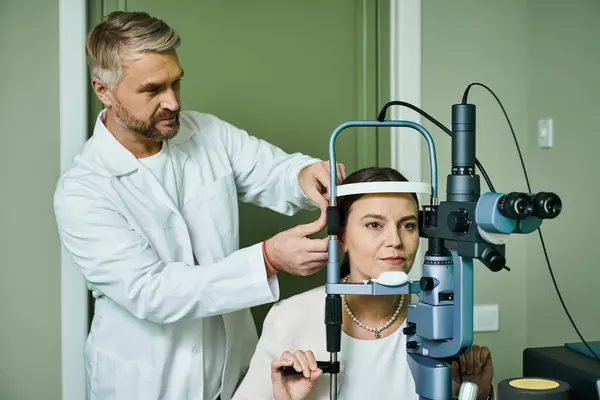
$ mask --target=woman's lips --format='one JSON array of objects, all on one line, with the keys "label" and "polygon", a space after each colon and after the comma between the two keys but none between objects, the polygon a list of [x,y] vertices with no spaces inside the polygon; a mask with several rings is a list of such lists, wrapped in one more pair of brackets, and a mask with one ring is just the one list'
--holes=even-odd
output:
[{"label": "woman's lips", "polygon": [[381,258],[381,260],[391,265],[399,265],[405,262],[406,259],[402,257],[388,257],[384,258]]}]

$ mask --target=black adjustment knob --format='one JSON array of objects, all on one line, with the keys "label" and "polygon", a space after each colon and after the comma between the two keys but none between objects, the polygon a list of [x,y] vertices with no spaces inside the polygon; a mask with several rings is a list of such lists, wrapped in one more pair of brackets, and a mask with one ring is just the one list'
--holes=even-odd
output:
[{"label": "black adjustment knob", "polygon": [[418,342],[416,341],[408,341],[406,344],[406,348],[409,349],[417,349],[418,347]]},{"label": "black adjustment knob", "polygon": [[410,336],[416,334],[416,325],[413,323],[407,323],[407,325],[403,330],[404,335]]},{"label": "black adjustment knob", "polygon": [[429,277],[422,277],[420,280],[420,287],[422,291],[429,291],[433,290],[435,286],[435,282],[433,278]]},{"label": "black adjustment knob", "polygon": [[468,231],[469,227],[469,221],[467,211],[464,209],[459,209],[459,210],[452,212],[448,215],[447,221],[449,230],[455,233],[464,234]]},{"label": "black adjustment knob", "polygon": [[484,251],[481,260],[485,266],[492,271],[497,272],[505,268],[506,260],[504,256],[496,250],[492,248],[489,248]]}]

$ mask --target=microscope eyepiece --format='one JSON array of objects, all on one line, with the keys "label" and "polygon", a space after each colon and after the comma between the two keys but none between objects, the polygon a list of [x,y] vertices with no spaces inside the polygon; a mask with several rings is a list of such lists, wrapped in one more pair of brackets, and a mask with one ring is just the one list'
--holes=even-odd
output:
[{"label": "microscope eyepiece", "polygon": [[501,214],[508,218],[518,220],[524,219],[530,216],[534,208],[534,202],[531,197],[531,196],[525,193],[515,192],[511,192],[500,199],[498,203],[498,207]]},{"label": "microscope eyepiece", "polygon": [[555,193],[547,192],[538,192],[533,198],[533,215],[539,218],[544,219],[551,219],[555,218],[559,215],[562,210],[562,202],[560,198]]}]

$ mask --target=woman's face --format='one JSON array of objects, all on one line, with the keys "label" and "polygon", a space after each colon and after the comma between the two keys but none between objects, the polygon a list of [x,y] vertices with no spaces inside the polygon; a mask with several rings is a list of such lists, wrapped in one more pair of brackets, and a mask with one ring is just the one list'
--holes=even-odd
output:
[{"label": "woman's face", "polygon": [[350,208],[344,232],[341,239],[341,250],[347,253],[350,258],[351,281],[377,279],[381,273],[388,271],[403,271],[408,273],[412,267],[419,244],[418,221],[418,212],[416,203],[410,194],[367,194],[355,201]]}]

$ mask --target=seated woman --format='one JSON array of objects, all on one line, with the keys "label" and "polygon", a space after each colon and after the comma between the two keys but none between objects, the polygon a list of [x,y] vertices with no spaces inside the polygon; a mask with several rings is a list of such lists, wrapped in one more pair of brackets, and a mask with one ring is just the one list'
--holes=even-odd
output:
[{"label": "seated woman", "polygon": [[[328,360],[324,319],[325,290],[322,286],[282,301],[272,307],[265,320],[262,334],[250,364],[249,370],[233,399],[273,399],[280,400],[329,399],[329,375],[323,375],[315,360]],[[410,296],[370,296],[342,295],[343,315],[341,351],[338,355],[340,363],[338,390],[340,400],[357,399],[393,399],[418,400],[413,377],[407,363],[406,340],[403,329],[410,300]],[[340,247],[346,256],[341,268],[342,281],[359,282],[376,278],[385,271],[411,271],[419,244],[418,221],[418,200],[415,194],[401,193],[341,196],[338,202],[342,224]],[[492,398],[492,384],[493,368],[490,352],[486,347],[473,346],[470,352],[452,363],[455,397],[461,380],[474,382],[479,385],[478,399]],[[387,168],[368,168],[357,171],[346,178],[343,184],[383,181],[406,181],[405,177],[395,170]],[[283,377],[280,371],[282,366],[292,366],[304,375]]]}]

